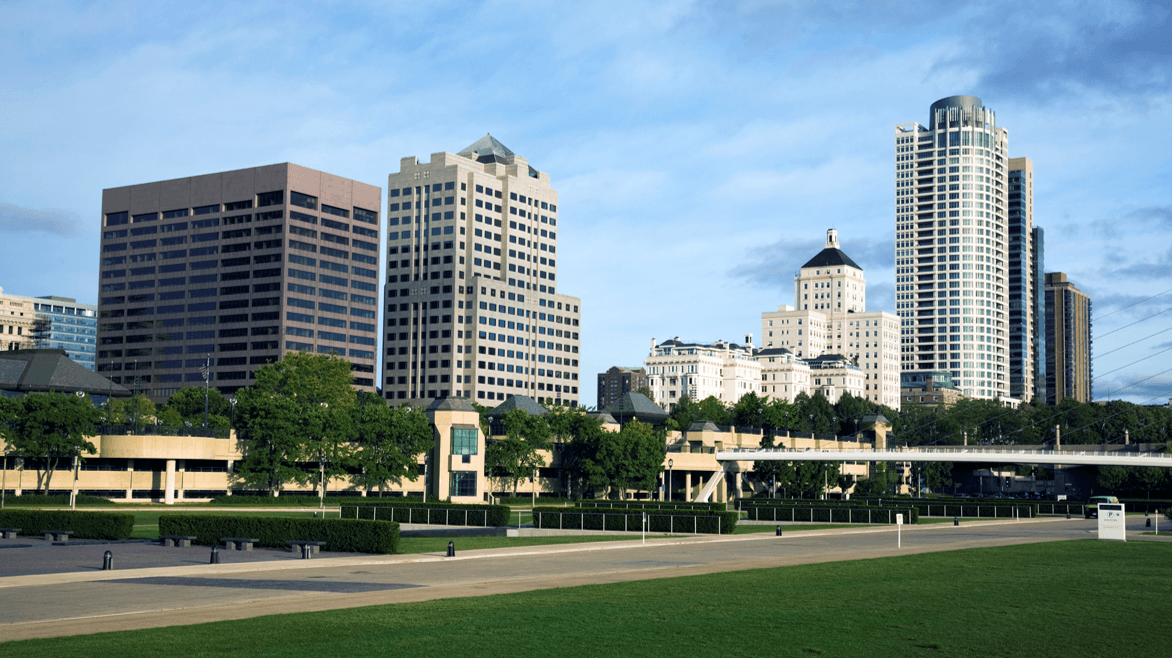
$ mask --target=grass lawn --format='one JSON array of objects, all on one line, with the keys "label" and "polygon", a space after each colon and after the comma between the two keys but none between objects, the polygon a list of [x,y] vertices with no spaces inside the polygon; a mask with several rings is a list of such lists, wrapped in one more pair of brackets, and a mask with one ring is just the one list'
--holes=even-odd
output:
[{"label": "grass lawn", "polygon": [[205,511],[186,509],[159,509],[161,510],[131,511],[127,512],[136,516],[131,538],[155,538],[159,536],[158,522],[160,514],[172,514],[176,513],[189,514],[205,514],[235,516],[295,517],[305,518],[314,516],[312,512],[283,512],[279,510],[256,512],[216,511]]},{"label": "grass lawn", "polygon": [[[1172,545],[1149,542],[1116,543],[1084,540],[787,567],[313,613],[303,613],[206,624],[0,644],[0,656],[69,656],[89,655],[273,657],[383,655],[412,656],[457,655],[493,656],[544,655],[632,656],[937,656],[985,658],[1001,656],[1167,656],[1167,638],[1157,630],[1165,623],[1172,578],[1162,566],[1172,559]],[[1090,609],[1123,611],[1109,632],[1087,621]]]}]

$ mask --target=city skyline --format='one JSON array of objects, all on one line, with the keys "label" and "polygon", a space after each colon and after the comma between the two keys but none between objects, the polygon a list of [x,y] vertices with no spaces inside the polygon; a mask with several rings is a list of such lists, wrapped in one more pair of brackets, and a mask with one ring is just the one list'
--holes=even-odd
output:
[{"label": "city skyline", "polygon": [[[642,363],[650,337],[688,330],[688,341],[736,340],[759,325],[759,310],[786,303],[795,265],[820,246],[827,226],[847,236],[843,248],[867,271],[869,308],[894,312],[890,126],[910,120],[925,121],[926,105],[955,93],[980,97],[1010,131],[1010,156],[1028,155],[1034,164],[1034,225],[1046,228],[1046,270],[1066,272],[1095,302],[1097,395],[1150,403],[1167,401],[1168,374],[1123,388],[1172,367],[1167,334],[1140,341],[1168,326],[1164,315],[1106,335],[1172,305],[1172,295],[1129,306],[1172,287],[1172,198],[1164,121],[1170,115],[1168,9],[1154,4],[1121,2],[1070,9],[993,5],[973,9],[926,2],[908,7],[629,3],[515,10],[503,5],[380,8],[250,4],[215,12],[181,5],[8,5],[4,9],[5,84],[14,92],[9,122],[0,138],[6,157],[0,187],[0,227],[9,255],[0,283],[8,293],[26,296],[59,295],[97,304],[102,189],[290,161],[379,187],[403,154],[453,153],[489,132],[551,176],[564,222],[557,286],[573,292],[591,311],[583,316],[581,374]],[[258,91],[279,86],[301,99],[278,108],[258,100]],[[322,44],[312,54],[290,46],[290,33]],[[69,171],[70,186],[51,184]]]}]

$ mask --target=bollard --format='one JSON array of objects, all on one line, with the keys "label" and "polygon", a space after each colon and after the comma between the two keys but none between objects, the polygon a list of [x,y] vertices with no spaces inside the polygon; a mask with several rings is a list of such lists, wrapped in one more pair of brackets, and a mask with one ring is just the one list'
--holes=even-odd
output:
[{"label": "bollard", "polygon": [[454,557],[455,555],[454,541],[449,541],[447,552],[447,557]]},{"label": "bollard", "polygon": [[220,558],[217,546],[213,545],[211,549],[210,560],[210,564],[220,564]]},{"label": "bollard", "polygon": [[111,551],[108,550],[104,553],[102,570],[113,570],[113,555]]},{"label": "bollard", "polygon": [[1066,518],[1067,520],[1071,519],[1071,516],[1069,510],[1068,510],[1066,514]]},{"label": "bollard", "polygon": [[959,518],[958,516],[954,516],[954,526],[959,526]]},{"label": "bollard", "polygon": [[780,537],[783,535],[782,530],[780,525],[776,525],[776,536]]},{"label": "bollard", "polygon": [[1149,517],[1146,521],[1145,527],[1149,528],[1152,527],[1151,524],[1151,520]]},{"label": "bollard", "polygon": [[307,544],[302,544],[302,559],[310,559],[312,555],[313,550],[311,545]]}]

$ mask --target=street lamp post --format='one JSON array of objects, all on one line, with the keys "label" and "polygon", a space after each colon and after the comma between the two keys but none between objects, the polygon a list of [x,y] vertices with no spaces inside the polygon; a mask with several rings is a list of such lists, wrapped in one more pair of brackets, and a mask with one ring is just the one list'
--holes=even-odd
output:
[{"label": "street lamp post", "polygon": [[674,462],[671,458],[668,461],[668,482],[667,486],[668,494],[668,501],[672,501],[672,470]]},{"label": "street lamp post", "polygon": [[[324,515],[324,496],[325,492],[324,469],[324,452],[319,450],[319,474],[320,488],[319,495],[320,507],[323,511],[323,517]],[[328,409],[329,405],[325,401],[319,404],[324,409]]]},{"label": "street lamp post", "polygon": [[238,402],[237,398],[233,397],[229,399],[231,407],[230,424],[230,431],[234,429],[234,413],[236,406]]}]

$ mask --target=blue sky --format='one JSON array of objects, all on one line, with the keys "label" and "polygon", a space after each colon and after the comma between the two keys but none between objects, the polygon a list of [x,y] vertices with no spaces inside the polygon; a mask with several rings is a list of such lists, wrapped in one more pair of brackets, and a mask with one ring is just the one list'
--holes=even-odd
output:
[{"label": "blue sky", "polygon": [[523,2],[330,3],[0,2],[0,84],[5,91],[0,120],[0,287],[19,295],[58,294],[96,303],[100,199],[103,188],[288,161],[381,186],[403,156],[459,151],[488,132],[551,176],[560,194],[560,291],[583,298],[582,402],[593,405],[595,374],[613,365],[641,365],[652,339],[740,340],[744,333],[760,334],[759,313],[792,302],[792,273],[821,247],[827,227],[838,228],[845,250],[867,270],[869,310],[893,310],[893,133],[896,123],[926,121],[931,102],[956,93],[980,96],[1010,133],[1010,154],[1034,159],[1035,221],[1046,229],[1046,269],[1064,272],[1095,300],[1096,395],[1162,403],[1171,396],[1172,332],[1172,293],[1137,303],[1172,288],[1172,27],[1168,2],[941,3],[925,2],[626,2]]}]

